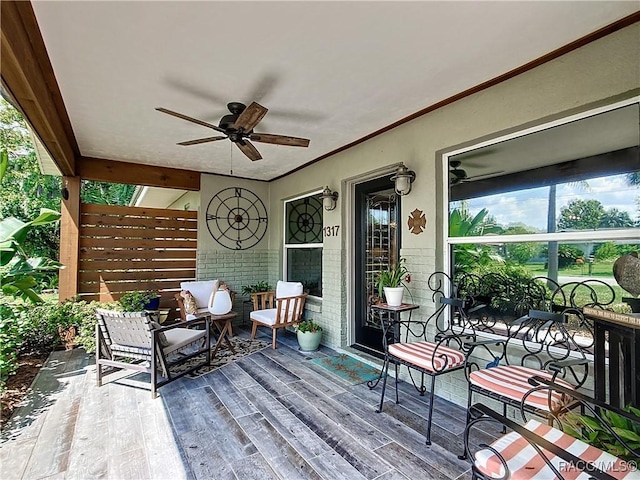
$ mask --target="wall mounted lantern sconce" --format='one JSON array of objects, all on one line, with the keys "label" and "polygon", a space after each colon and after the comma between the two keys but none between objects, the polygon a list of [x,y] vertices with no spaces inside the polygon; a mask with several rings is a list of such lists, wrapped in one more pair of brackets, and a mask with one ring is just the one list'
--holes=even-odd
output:
[{"label": "wall mounted lantern sconce", "polygon": [[332,192],[330,188],[327,185],[320,196],[322,200],[323,204],[325,210],[330,211],[336,209],[336,203],[338,196],[338,192]]},{"label": "wall mounted lantern sconce", "polygon": [[394,176],[391,177],[391,181],[395,182],[395,192],[399,195],[403,196],[409,194],[411,190],[411,184],[415,181],[416,175],[414,171],[408,170],[404,164],[401,164],[397,169]]}]

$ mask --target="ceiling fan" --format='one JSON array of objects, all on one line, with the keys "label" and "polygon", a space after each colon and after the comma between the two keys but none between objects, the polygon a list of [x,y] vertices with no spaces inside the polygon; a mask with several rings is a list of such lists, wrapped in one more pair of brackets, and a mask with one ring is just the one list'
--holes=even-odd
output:
[{"label": "ceiling fan", "polygon": [[503,171],[497,171],[485,174],[468,177],[466,171],[460,168],[461,162],[457,160],[453,160],[449,162],[450,167],[449,174],[449,184],[453,186],[461,183],[480,179],[494,176],[505,172]]},{"label": "ceiling fan", "polygon": [[467,179],[467,174],[465,170],[459,168],[462,162],[459,161],[453,160],[449,162],[450,167],[449,174],[449,181],[450,185],[455,185],[462,182],[463,180]]},{"label": "ceiling fan", "polygon": [[187,146],[227,139],[231,140],[252,161],[261,160],[262,156],[250,141],[289,146],[308,147],[310,140],[302,138],[264,133],[255,133],[253,130],[269,110],[253,101],[248,107],[244,104],[239,102],[231,102],[226,105],[231,113],[223,116],[217,126],[213,124],[173,111],[160,107],[156,108],[156,110],[212,129],[225,135],[202,138],[178,143],[178,145]]}]

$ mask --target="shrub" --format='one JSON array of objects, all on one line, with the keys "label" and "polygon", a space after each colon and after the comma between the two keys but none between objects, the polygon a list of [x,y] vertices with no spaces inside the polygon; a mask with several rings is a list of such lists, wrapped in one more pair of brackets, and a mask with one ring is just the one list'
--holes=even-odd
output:
[{"label": "shrub", "polygon": [[5,304],[0,304],[0,390],[2,390],[8,377],[16,371],[18,367],[17,361],[19,348],[22,343],[25,330],[24,325],[13,306]]}]

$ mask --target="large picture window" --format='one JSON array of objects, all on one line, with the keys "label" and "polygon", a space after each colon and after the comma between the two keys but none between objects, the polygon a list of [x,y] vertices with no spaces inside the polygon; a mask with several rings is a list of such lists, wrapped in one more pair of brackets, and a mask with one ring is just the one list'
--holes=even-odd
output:
[{"label": "large picture window", "polygon": [[322,201],[319,192],[314,194],[298,198],[285,202],[285,266],[285,277],[287,281],[299,281],[303,283],[305,292],[312,296],[322,297],[322,288],[323,216]]},{"label": "large picture window", "polygon": [[633,99],[611,107],[604,107],[582,117],[545,125],[538,129],[497,139],[446,157],[449,168],[449,204],[447,237],[450,272],[454,278],[469,273],[479,275],[497,273],[505,277],[546,277],[559,284],[590,282],[597,286],[586,290],[584,301],[576,298],[576,304],[587,305],[597,296],[600,303],[604,300],[608,308],[627,309],[623,298],[631,295],[618,285],[613,273],[613,264],[621,256],[640,252],[640,160],[638,143],[640,111],[637,101]]}]

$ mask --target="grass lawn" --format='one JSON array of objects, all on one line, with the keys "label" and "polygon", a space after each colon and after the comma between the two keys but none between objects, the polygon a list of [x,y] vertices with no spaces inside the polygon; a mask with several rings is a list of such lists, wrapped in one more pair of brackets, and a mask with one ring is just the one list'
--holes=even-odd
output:
[{"label": "grass lawn", "polygon": [[[591,272],[587,263],[580,266],[576,265],[563,269],[559,269],[558,276],[584,276],[585,278],[594,277],[613,277],[613,266],[614,260],[608,261],[596,261],[591,264]],[[548,273],[544,263],[530,263],[523,266],[533,275],[546,275]]]},{"label": "grass lawn", "polygon": [[[575,293],[575,303],[578,305],[584,305],[592,302],[592,288],[598,300],[607,303],[606,308],[612,308],[616,311],[621,312],[631,311],[627,304],[622,302],[622,297],[628,297],[632,296],[614,282],[610,285],[615,294],[613,301],[609,304],[611,297],[611,290],[605,285],[590,285],[590,288],[584,287],[579,288]],[[612,279],[613,275],[612,271],[613,261],[606,262],[600,261],[595,261],[592,265],[591,274],[589,274],[588,265],[580,266],[573,266],[569,268],[560,269],[558,273],[559,277],[567,276],[576,277],[584,277],[584,280],[591,278],[598,280]],[[533,276],[547,276],[547,270],[543,263],[523,265]]]}]

